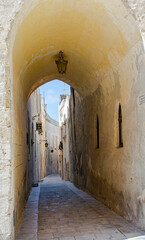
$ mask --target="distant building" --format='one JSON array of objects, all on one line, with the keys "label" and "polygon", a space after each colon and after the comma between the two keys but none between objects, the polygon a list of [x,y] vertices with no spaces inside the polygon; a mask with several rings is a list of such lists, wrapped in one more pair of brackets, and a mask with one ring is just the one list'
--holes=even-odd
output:
[{"label": "distant building", "polygon": [[31,95],[29,99],[27,104],[28,116],[28,121],[27,119],[28,125],[27,130],[28,154],[28,159],[30,163],[29,171],[33,171],[33,177],[32,182],[35,183],[39,181],[47,175],[50,174],[55,173],[59,173],[59,152],[60,132],[59,123],[51,118],[46,112],[46,107],[45,100],[40,93],[40,89],[36,89]]},{"label": "distant building", "polygon": [[[31,95],[28,101],[27,106],[29,119],[28,136],[29,141],[28,141],[30,146],[28,147],[30,148],[29,155],[30,160],[33,166],[33,183],[37,182],[46,175],[46,160],[45,141],[45,119],[46,111],[43,97],[41,96],[40,91],[39,89],[36,89]],[[37,124],[41,124],[42,128],[41,129],[37,129]]]},{"label": "distant building", "polygon": [[47,113],[46,118],[46,137],[48,145],[47,152],[47,158],[46,167],[47,165],[46,171],[47,175],[50,174],[58,174],[60,171],[59,153],[60,133],[60,130],[59,123],[51,118]]},{"label": "distant building", "polygon": [[69,150],[69,126],[68,128],[69,120],[69,100],[70,96],[67,94],[65,95],[60,95],[59,112],[59,120],[61,135],[61,140],[59,148],[60,148],[61,154],[60,152],[61,170],[61,175],[62,179],[67,180],[69,180],[69,167],[70,169],[69,161],[70,157]]}]

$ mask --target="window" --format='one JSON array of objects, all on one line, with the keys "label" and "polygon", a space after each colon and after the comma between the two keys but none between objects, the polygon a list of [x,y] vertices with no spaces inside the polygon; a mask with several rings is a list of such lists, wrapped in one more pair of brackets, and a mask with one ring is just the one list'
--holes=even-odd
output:
[{"label": "window", "polygon": [[122,129],[122,111],[121,106],[119,103],[118,117],[119,132],[119,147],[123,147],[123,142]]},{"label": "window", "polygon": [[96,119],[96,141],[97,139],[96,144],[96,148],[98,148],[98,150],[100,146],[99,145],[99,118],[97,114]]},{"label": "window", "polygon": [[26,136],[26,140],[28,146],[29,144],[29,135],[27,131]]}]

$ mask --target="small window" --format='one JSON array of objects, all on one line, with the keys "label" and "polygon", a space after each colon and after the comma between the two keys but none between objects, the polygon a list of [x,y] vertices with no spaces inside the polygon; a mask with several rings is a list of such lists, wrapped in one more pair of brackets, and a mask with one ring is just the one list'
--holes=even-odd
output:
[{"label": "small window", "polygon": [[119,103],[118,117],[119,132],[119,147],[123,147],[123,142],[122,129],[122,111],[121,106]]},{"label": "small window", "polygon": [[99,149],[100,146],[99,141],[99,118],[97,114],[96,119],[96,140],[97,140],[96,144],[96,148]]},{"label": "small window", "polygon": [[26,136],[26,142],[28,146],[29,144],[29,135],[27,131]]}]

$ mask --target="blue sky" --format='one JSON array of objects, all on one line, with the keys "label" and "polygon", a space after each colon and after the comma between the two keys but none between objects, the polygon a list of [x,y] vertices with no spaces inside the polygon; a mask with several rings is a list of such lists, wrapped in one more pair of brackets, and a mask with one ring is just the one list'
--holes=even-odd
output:
[{"label": "blue sky", "polygon": [[58,80],[54,80],[52,81],[47,83],[41,86],[40,89],[41,94],[43,95],[45,99],[45,103],[47,104],[47,113],[54,119],[58,121],[59,119],[58,114],[59,98],[60,94],[70,94],[70,86],[63,82]]}]

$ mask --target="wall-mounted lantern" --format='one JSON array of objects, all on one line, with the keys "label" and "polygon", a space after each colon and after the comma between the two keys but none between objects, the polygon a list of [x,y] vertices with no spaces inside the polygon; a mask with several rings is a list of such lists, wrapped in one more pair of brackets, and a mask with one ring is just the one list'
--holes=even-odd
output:
[{"label": "wall-mounted lantern", "polygon": [[42,132],[42,123],[38,123],[37,121],[36,126],[36,132],[37,130],[40,135]]},{"label": "wall-mounted lantern", "polygon": [[46,141],[45,146],[46,147],[48,147],[48,143]]},{"label": "wall-mounted lantern", "polygon": [[61,50],[59,53],[59,59],[55,61],[57,66],[58,72],[61,74],[65,74],[66,72],[68,61],[66,60],[64,60],[63,53]]},{"label": "wall-mounted lantern", "polygon": [[42,123],[38,123],[37,121],[36,126],[36,130],[42,130]]},{"label": "wall-mounted lantern", "polygon": [[36,130],[42,130],[42,123],[36,123]]}]

